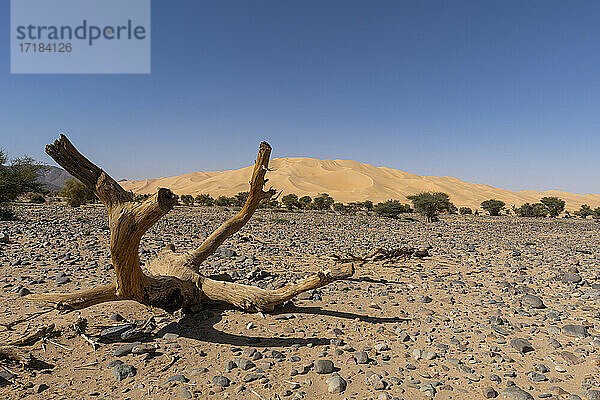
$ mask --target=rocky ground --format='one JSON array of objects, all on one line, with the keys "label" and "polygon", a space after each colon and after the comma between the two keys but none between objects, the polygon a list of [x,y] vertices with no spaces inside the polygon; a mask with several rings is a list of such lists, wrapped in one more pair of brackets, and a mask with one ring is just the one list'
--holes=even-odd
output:
[{"label": "rocky ground", "polygon": [[[78,313],[38,312],[44,309],[27,303],[23,297],[27,293],[68,292],[110,282],[113,278],[107,246],[108,230],[104,209],[97,205],[72,209],[56,205],[19,207],[20,222],[0,222],[0,341],[7,342],[52,322],[62,333],[24,348],[52,368],[31,371],[3,361],[0,365],[0,398],[7,399],[318,399],[454,399],[497,398],[600,399],[599,349],[600,255],[596,248],[600,240],[599,224],[586,220],[516,219],[512,217],[445,217],[439,223],[404,222],[367,216],[259,211],[242,231],[229,239],[207,263],[205,272],[264,287],[276,287],[332,264],[331,253],[365,255],[377,247],[432,246],[430,258],[362,265],[352,280],[338,282],[304,295],[271,314],[253,314],[210,306],[193,314],[169,314],[131,302],[103,303],[80,312],[87,321],[88,339],[101,343],[97,349],[69,327],[78,320]],[[194,247],[234,211],[195,207],[177,207],[145,235],[141,247],[142,262],[171,242],[181,251]]]}]

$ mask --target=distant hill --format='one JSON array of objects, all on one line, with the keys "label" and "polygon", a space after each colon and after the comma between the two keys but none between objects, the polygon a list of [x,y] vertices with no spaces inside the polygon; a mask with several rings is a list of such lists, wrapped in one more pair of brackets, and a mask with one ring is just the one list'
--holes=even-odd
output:
[{"label": "distant hill", "polygon": [[[325,160],[309,158],[278,158],[271,161],[270,167],[274,171],[267,173],[268,185],[286,193],[314,196],[320,193],[327,193],[339,202],[347,202],[370,200],[376,202],[392,199],[408,202],[405,196],[424,191],[441,191],[449,194],[452,202],[458,207],[463,206],[479,208],[482,201],[493,198],[504,201],[508,205],[520,205],[526,202],[535,203],[543,196],[555,196],[566,200],[568,210],[578,209],[582,204],[588,204],[594,208],[600,206],[600,194],[579,195],[557,190],[543,191],[511,191],[486,185],[465,182],[457,178],[449,177],[421,176],[385,167],[377,167],[367,164],[346,160]],[[242,191],[247,191],[252,166],[236,170],[213,172],[196,172],[173,177],[119,182],[123,187],[136,193],[153,193],[160,187],[166,187],[178,194],[193,194],[208,193],[214,197],[222,195],[230,196]]]},{"label": "distant hill", "polygon": [[49,166],[47,170],[41,172],[38,178],[38,182],[42,183],[46,189],[51,190],[61,190],[65,182],[73,177],[67,172],[61,168],[52,166]]}]

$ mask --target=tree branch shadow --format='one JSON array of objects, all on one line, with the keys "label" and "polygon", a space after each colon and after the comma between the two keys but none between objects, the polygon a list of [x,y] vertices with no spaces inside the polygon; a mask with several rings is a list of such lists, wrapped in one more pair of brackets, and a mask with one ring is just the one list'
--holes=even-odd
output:
[{"label": "tree branch shadow", "polygon": [[[330,338],[318,337],[308,338],[249,336],[239,335],[228,333],[219,330],[213,327],[222,320],[222,312],[227,307],[221,307],[221,311],[217,309],[206,310],[196,314],[187,314],[177,322],[173,322],[160,330],[157,335],[161,336],[168,332],[176,333],[183,337],[204,342],[237,346],[266,347],[289,347],[295,345],[305,346],[309,344],[313,346],[330,344]],[[292,304],[278,309],[268,315],[295,314],[306,314],[357,320],[374,324],[389,323],[396,323],[410,321],[406,318],[396,317],[377,317],[341,311],[323,309],[317,306],[300,307]],[[294,323],[287,320],[281,320],[281,324]]]}]

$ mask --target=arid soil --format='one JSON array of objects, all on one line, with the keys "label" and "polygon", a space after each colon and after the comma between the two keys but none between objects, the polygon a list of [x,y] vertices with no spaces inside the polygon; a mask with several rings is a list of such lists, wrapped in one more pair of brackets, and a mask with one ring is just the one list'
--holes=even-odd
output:
[{"label": "arid soil", "polygon": [[[438,223],[405,222],[364,215],[348,216],[331,213],[285,213],[261,210],[207,262],[203,273],[263,287],[277,287],[334,263],[331,254],[365,256],[377,248],[432,245],[431,257],[362,265],[351,280],[337,282],[303,295],[271,314],[252,314],[208,304],[203,310],[172,315],[128,301],[103,304],[79,312],[63,313],[53,310],[35,317],[42,308],[24,301],[26,293],[69,292],[113,281],[107,241],[109,232],[104,207],[91,205],[73,209],[58,205],[20,206],[21,221],[0,223],[0,230],[9,240],[0,244],[1,291],[0,296],[0,342],[14,340],[39,326],[54,323],[60,334],[23,348],[52,367],[33,371],[4,361],[0,363],[0,399],[366,399],[458,399],[499,398],[600,399],[599,317],[600,281],[599,258],[600,225],[590,220],[444,216]],[[141,243],[142,262],[171,242],[179,252],[192,248],[235,212],[218,208],[177,207],[150,230]],[[87,320],[86,335],[100,344],[97,349],[70,328],[80,315]],[[106,328],[128,325],[115,334]]]}]

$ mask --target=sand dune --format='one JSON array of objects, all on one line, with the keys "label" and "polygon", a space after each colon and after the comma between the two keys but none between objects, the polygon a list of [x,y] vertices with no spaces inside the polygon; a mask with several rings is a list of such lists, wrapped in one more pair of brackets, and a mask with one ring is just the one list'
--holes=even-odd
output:
[{"label": "sand dune", "polygon": [[[566,201],[568,210],[574,210],[585,204],[595,207],[600,206],[600,194],[579,195],[557,190],[543,191],[510,191],[486,185],[465,182],[453,177],[422,176],[384,167],[375,167],[371,165],[349,160],[324,160],[298,157],[272,159],[270,166],[275,170],[268,174],[269,184],[285,193],[314,196],[320,193],[328,193],[337,201],[346,203],[356,201],[372,200],[374,202],[396,199],[407,203],[406,196],[423,191],[440,191],[448,193],[456,206],[478,207],[482,201],[492,198],[502,200],[508,205],[520,205],[526,202],[537,202],[543,196],[558,196]],[[120,182],[123,187],[136,193],[153,193],[160,187],[166,187],[178,194],[193,194],[208,193],[214,197],[222,195],[230,196],[242,191],[247,191],[252,166],[237,170],[205,172],[196,172],[173,177]]]}]

